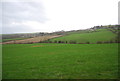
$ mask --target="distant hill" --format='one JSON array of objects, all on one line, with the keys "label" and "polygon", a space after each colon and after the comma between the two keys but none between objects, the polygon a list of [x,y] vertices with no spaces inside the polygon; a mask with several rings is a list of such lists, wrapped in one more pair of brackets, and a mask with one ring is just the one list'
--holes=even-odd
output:
[{"label": "distant hill", "polygon": [[120,40],[118,38],[120,35],[119,36],[120,29],[120,25],[108,25],[102,26],[102,25],[100,26],[95,26],[87,29],[81,30],[75,30],[67,31],[61,30],[63,31],[58,31],[50,33],[39,32],[37,33],[32,33],[16,34],[3,34],[2,37],[3,40],[2,41],[4,42],[16,40],[21,40],[26,39],[33,38],[33,39],[37,37],[38,38],[39,38],[38,40],[40,40],[40,38],[40,37],[45,36],[43,37],[48,36],[46,37],[51,36],[61,35],[60,36],[59,38],[59,36],[55,38],[49,39],[48,37],[48,40],[40,41],[39,41],[37,42],[44,43],[75,43],[73,44],[78,43],[109,43],[120,42]]},{"label": "distant hill", "polygon": [[83,33],[75,33],[67,35],[62,37],[56,38],[49,40],[50,41],[55,42],[59,42],[62,41],[60,42],[73,43],[71,42],[76,43],[90,43],[105,42],[110,42],[108,41],[114,42],[118,39],[115,38],[117,38],[117,34],[114,33],[106,29],[97,29],[96,31],[92,32],[85,33],[87,32]]},{"label": "distant hill", "polygon": [[52,39],[46,42],[62,43],[110,43],[119,42],[118,36],[119,38],[119,32],[120,30],[119,25],[112,25],[114,26],[110,25],[106,25],[108,26],[96,26],[92,28],[84,30],[79,30],[71,32],[67,32],[67,35],[57,38]]}]

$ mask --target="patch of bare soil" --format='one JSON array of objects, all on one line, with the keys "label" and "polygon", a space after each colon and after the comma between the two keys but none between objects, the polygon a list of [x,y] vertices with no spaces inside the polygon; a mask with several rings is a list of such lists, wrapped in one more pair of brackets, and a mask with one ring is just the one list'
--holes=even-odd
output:
[{"label": "patch of bare soil", "polygon": [[52,35],[50,36],[41,36],[27,39],[20,40],[16,40],[12,41],[4,42],[1,44],[21,44],[32,43],[36,43],[47,40],[52,38],[61,37],[63,35]]}]

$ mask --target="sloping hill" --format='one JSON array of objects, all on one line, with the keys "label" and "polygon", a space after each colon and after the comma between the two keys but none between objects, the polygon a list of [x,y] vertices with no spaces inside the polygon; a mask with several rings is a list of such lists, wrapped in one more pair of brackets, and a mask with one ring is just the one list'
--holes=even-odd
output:
[{"label": "sloping hill", "polygon": [[106,29],[97,29],[96,31],[92,32],[85,33],[87,32],[83,33],[84,32],[80,33],[75,33],[67,35],[62,37],[52,39],[49,41],[56,42],[61,42],[72,43],[70,42],[79,43],[89,43],[87,42],[92,43],[102,42],[106,42],[110,41],[115,42],[117,37],[117,34],[114,33]]},{"label": "sloping hill", "polygon": [[3,44],[21,44],[32,43],[36,43],[47,40],[53,38],[60,37],[62,35],[51,35],[47,36],[42,36],[31,38],[20,40],[14,40],[1,43]]}]

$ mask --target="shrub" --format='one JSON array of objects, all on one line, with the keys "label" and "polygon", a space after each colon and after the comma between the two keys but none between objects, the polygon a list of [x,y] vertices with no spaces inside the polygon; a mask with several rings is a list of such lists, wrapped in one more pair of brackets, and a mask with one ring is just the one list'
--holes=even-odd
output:
[{"label": "shrub", "polygon": [[90,42],[86,42],[86,44],[90,44]]},{"label": "shrub", "polygon": [[69,43],[67,41],[64,43]]},{"label": "shrub", "polygon": [[55,43],[57,43],[56,39],[54,42]]},{"label": "shrub", "polygon": [[97,44],[102,44],[102,42],[100,41],[98,41]]},{"label": "shrub", "polygon": [[61,41],[58,41],[58,43],[61,43]]}]

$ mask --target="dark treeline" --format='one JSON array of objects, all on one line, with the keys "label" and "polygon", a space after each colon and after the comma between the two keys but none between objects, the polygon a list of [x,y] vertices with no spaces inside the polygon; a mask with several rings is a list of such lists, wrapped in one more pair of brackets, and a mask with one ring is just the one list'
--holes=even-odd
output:
[{"label": "dark treeline", "polygon": [[38,43],[57,43],[70,44],[99,44],[112,43],[120,43],[120,40],[116,40],[112,41],[114,40],[106,41],[97,41],[96,43],[92,43],[88,41],[83,43],[79,43],[73,40],[69,41],[60,41],[62,40],[56,41],[57,40],[53,41],[48,40],[46,41],[41,41]]}]

